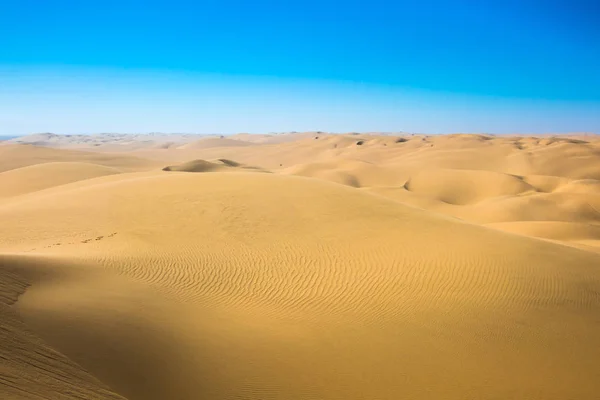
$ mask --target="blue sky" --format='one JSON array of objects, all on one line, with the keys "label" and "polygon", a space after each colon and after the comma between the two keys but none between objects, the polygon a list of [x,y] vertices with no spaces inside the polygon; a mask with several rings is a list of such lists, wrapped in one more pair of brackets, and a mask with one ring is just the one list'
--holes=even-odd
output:
[{"label": "blue sky", "polygon": [[40,132],[70,133],[167,131],[171,132],[224,133],[316,130],[331,131],[370,131],[530,133],[587,131],[600,133],[600,2],[594,0],[416,1],[199,1],[38,1],[23,0],[0,2],[0,135]]}]

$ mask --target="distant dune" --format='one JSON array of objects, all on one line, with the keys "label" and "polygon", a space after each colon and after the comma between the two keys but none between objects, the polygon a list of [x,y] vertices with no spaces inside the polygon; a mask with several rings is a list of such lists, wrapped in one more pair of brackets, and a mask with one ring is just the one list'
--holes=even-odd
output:
[{"label": "distant dune", "polygon": [[251,146],[252,143],[240,140],[236,140],[225,138],[204,138],[183,145],[179,148],[184,149],[203,149],[215,147],[234,147]]},{"label": "distant dune", "polygon": [[163,171],[193,172],[214,172],[218,171],[222,172],[227,171],[243,171],[252,170],[256,171],[261,170],[258,168],[244,165],[228,159],[220,159],[215,161],[197,160],[189,161],[178,165],[163,167]]},{"label": "distant dune", "polygon": [[600,139],[594,136],[542,137],[475,135],[421,135],[331,134],[312,132],[295,134],[194,138],[119,137],[94,147],[83,138],[52,138],[53,145],[11,144],[0,145],[0,356],[5,361],[0,379],[0,398],[12,399],[314,399],[595,399],[600,391],[600,324]]}]

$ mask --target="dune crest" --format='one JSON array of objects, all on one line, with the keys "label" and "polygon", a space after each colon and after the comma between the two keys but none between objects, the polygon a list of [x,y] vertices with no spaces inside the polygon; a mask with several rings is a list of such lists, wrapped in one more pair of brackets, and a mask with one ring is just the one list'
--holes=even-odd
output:
[{"label": "dune crest", "polygon": [[267,172],[258,168],[245,165],[226,159],[220,159],[213,161],[208,161],[199,159],[190,161],[177,165],[164,167],[163,171],[193,172],[208,172],[237,170],[239,171],[250,170]]}]

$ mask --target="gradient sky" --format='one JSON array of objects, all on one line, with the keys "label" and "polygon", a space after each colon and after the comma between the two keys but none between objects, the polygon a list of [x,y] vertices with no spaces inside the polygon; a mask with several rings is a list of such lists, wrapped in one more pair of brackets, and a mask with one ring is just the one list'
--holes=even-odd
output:
[{"label": "gradient sky", "polygon": [[117,132],[166,132],[221,133],[319,130],[326,131],[401,131],[431,133],[464,132],[515,133],[600,132],[600,4],[597,0],[411,1],[312,1],[226,1],[151,1],[21,0],[0,2],[0,135],[18,135],[36,132],[73,133]]}]

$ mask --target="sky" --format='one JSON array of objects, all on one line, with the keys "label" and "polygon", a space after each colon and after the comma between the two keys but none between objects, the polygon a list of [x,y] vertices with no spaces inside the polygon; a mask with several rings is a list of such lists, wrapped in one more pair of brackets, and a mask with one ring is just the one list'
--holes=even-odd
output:
[{"label": "sky", "polygon": [[0,2],[0,135],[20,135],[38,132],[73,134],[111,132],[235,133],[239,132],[328,131],[332,132],[369,131],[435,133],[465,132],[492,133],[533,133],[600,132],[600,2],[596,0],[408,1],[255,0],[157,1],[18,0]]}]

